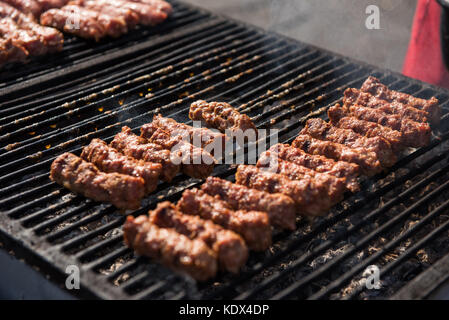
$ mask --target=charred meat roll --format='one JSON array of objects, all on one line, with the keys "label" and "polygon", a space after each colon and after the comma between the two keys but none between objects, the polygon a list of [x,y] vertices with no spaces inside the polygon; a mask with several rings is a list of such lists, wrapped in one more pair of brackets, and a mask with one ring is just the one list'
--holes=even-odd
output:
[{"label": "charred meat roll", "polygon": [[267,170],[248,165],[240,165],[237,170],[236,177],[236,182],[249,188],[254,188],[254,189],[271,193],[283,193],[295,201],[300,214],[308,216],[318,216],[325,213],[337,202],[342,200],[343,196],[335,198],[338,195],[329,195],[327,187],[321,184],[321,182],[310,179],[292,180],[283,175],[274,173]]},{"label": "charred meat roll", "polygon": [[173,163],[170,158],[170,151],[166,150],[158,144],[151,143],[147,143],[146,140],[134,134],[130,128],[125,126],[123,127],[121,132],[116,135],[110,145],[117,150],[127,156],[140,160],[153,163],[160,163],[162,166],[161,179],[169,183],[180,171],[180,166]]},{"label": "charred meat roll", "polygon": [[124,33],[134,28],[139,22],[139,17],[134,11],[125,8],[115,7],[109,4],[109,1],[105,0],[76,0],[74,1],[70,1],[70,5],[71,4],[77,5],[84,8],[97,11],[107,15],[116,17],[125,23],[125,25],[120,27],[118,30],[123,33]]},{"label": "charred meat roll", "polygon": [[265,192],[249,188],[215,177],[209,177],[201,187],[201,190],[210,195],[217,196],[227,203],[235,210],[261,211],[267,213],[269,217],[271,225],[285,229],[296,230],[296,210],[294,201],[289,197],[281,193],[276,193],[272,194]]},{"label": "charred meat roll", "polygon": [[233,231],[241,235],[251,250],[260,251],[266,250],[271,244],[271,227],[268,214],[264,212],[254,211],[245,211],[241,210],[235,211],[224,201],[219,198],[207,194],[201,190],[195,188],[190,190],[185,190],[177,205],[181,212],[192,215],[197,215],[204,219],[210,220],[219,225],[225,228]]},{"label": "charred meat roll", "polygon": [[6,39],[10,39],[15,46],[24,48],[27,54],[34,56],[42,55],[48,52],[47,47],[40,37],[35,34],[30,30],[22,29],[17,25],[13,19],[9,18],[4,18],[0,20],[0,36]]},{"label": "charred meat roll", "polygon": [[172,12],[172,7],[168,2],[161,0],[131,0],[129,1],[134,2],[143,3],[149,5],[155,8],[156,9],[161,11],[168,15],[170,15]]},{"label": "charred meat roll", "polygon": [[162,22],[167,19],[167,14],[159,9],[155,7],[141,2],[137,2],[121,0],[109,0],[109,5],[117,8],[121,8],[131,10],[137,14],[139,18],[139,24],[147,26],[153,26],[158,24]]},{"label": "charred meat roll", "polygon": [[171,228],[193,240],[198,239],[203,241],[216,253],[219,266],[222,269],[230,272],[237,273],[246,262],[248,257],[248,249],[243,239],[237,234],[231,230],[227,230],[209,220],[205,220],[197,216],[188,215],[181,213],[171,202],[163,202],[158,205],[156,209],[149,212],[150,222],[162,228]]},{"label": "charred meat roll", "polygon": [[64,153],[55,159],[51,166],[50,179],[72,191],[83,195],[96,201],[110,202],[119,209],[136,209],[140,207],[141,201],[145,194],[145,184],[142,178],[116,173],[105,173],[100,171],[94,164],[90,163],[71,153]]},{"label": "charred meat roll", "polygon": [[360,167],[356,164],[343,161],[335,161],[326,157],[318,155],[312,155],[307,153],[302,150],[286,144],[276,144],[269,149],[270,153],[276,154],[278,158],[313,170],[320,173],[326,173],[336,177],[341,178],[346,180],[346,186],[350,191],[355,192],[359,190],[359,185],[356,178],[360,175]]},{"label": "charred meat roll", "polygon": [[397,102],[389,102],[378,98],[369,93],[361,91],[360,89],[349,88],[345,90],[343,102],[345,106],[353,105],[357,105],[361,106],[375,109],[386,113],[391,115],[395,115],[399,116],[403,119],[409,119],[418,122],[429,123],[429,113],[426,111],[417,109],[413,107],[405,105],[401,103]]},{"label": "charred meat roll", "polygon": [[358,119],[376,123],[383,126],[399,131],[402,135],[402,140],[405,146],[414,147],[416,148],[428,145],[430,142],[432,132],[429,123],[425,122],[419,122],[406,118],[404,118],[398,114],[390,114],[381,110],[362,106],[355,104],[353,105],[346,105],[341,110],[345,112],[345,116],[353,116]]},{"label": "charred meat roll", "polygon": [[321,140],[325,140],[341,144],[354,149],[363,148],[371,152],[374,152],[383,167],[391,167],[396,163],[397,157],[394,153],[389,142],[381,137],[373,137],[369,138],[361,135],[351,130],[338,128],[329,123],[319,118],[314,118],[308,120],[304,129],[299,133],[303,135],[309,135],[314,138]]},{"label": "charred meat roll", "polygon": [[160,115],[154,115],[153,120],[151,124],[147,124],[142,127],[142,132],[145,132],[145,136],[151,136],[154,132],[156,128],[160,128],[174,136],[181,136],[185,138],[190,138],[189,142],[198,147],[203,147],[206,151],[210,152],[219,147],[221,147],[223,151],[226,140],[226,136],[218,132],[206,128],[194,127],[178,122],[174,119],[163,117]]},{"label": "charred meat roll", "polygon": [[425,111],[429,113],[429,120],[432,125],[438,125],[441,119],[441,109],[439,105],[438,100],[434,97],[428,100],[415,97],[408,94],[399,92],[397,91],[391,90],[385,85],[380,82],[377,78],[370,76],[364,83],[361,88],[361,91],[370,93],[374,96],[389,102],[398,102],[404,104],[404,105],[413,107],[417,109]]},{"label": "charred meat roll", "polygon": [[257,163],[257,168],[263,168],[271,172],[278,173],[286,176],[292,180],[309,180],[313,179],[315,183],[324,187],[332,203],[336,203],[340,201],[347,189],[345,179],[335,177],[326,173],[320,173],[302,166],[278,158],[276,154],[266,150],[260,157]]},{"label": "charred meat roll", "polygon": [[358,119],[352,116],[346,116],[342,108],[338,104],[328,109],[328,115],[330,120],[332,124],[340,128],[352,130],[357,133],[363,135],[367,137],[381,137],[389,142],[394,152],[399,153],[403,150],[405,146],[401,132],[392,129],[385,126],[380,125],[376,123]]},{"label": "charred meat roll", "polygon": [[146,162],[142,160],[137,160],[131,157],[126,156],[109,146],[103,141],[99,139],[93,139],[89,145],[83,148],[81,158],[94,164],[101,170],[105,172],[116,172],[142,178],[145,183],[145,189],[147,194],[153,192],[157,187],[158,179],[161,173],[162,165],[157,163]]},{"label": "charred meat roll", "polygon": [[26,14],[30,14],[35,17],[39,17],[42,11],[42,6],[38,1],[34,0],[3,0],[1,1],[15,8],[22,13]]},{"label": "charred meat roll", "polygon": [[363,148],[350,148],[338,143],[327,141],[318,140],[308,135],[298,135],[292,143],[293,147],[301,149],[306,152],[315,155],[321,155],[325,157],[339,161],[345,161],[359,165],[363,173],[370,176],[380,173],[383,169],[375,153]]},{"label": "charred meat roll", "polygon": [[191,104],[189,114],[189,118],[192,120],[204,121],[208,125],[221,131],[230,130],[232,133],[240,129],[243,133],[248,132],[254,132],[254,138],[257,138],[257,129],[253,122],[247,115],[239,113],[237,110],[227,103],[223,102],[207,102],[203,100],[199,100]]},{"label": "charred meat roll", "polygon": [[[159,145],[171,152],[171,160],[176,164],[181,164],[181,168],[182,172],[191,177],[196,178],[207,178],[212,172],[216,163],[215,159],[212,155],[201,148],[196,147],[188,142],[184,141],[183,137],[179,136],[172,136],[167,132],[150,124],[141,129],[141,136],[147,139],[149,143],[154,143]],[[155,130],[148,129],[152,126]],[[149,132],[153,132],[151,136],[149,136]]]},{"label": "charred meat roll", "polygon": [[149,217],[143,215],[136,218],[128,216],[123,228],[125,244],[139,255],[149,257],[170,268],[179,272],[187,274],[199,281],[205,281],[211,278],[215,277],[218,268],[217,263],[216,254],[201,240],[196,239],[192,240],[172,229],[161,228],[149,222]]},{"label": "charred meat roll", "polygon": [[0,37],[0,66],[8,62],[25,62],[27,58],[28,54],[28,53],[25,48],[19,45],[14,43],[11,39],[1,39]]}]

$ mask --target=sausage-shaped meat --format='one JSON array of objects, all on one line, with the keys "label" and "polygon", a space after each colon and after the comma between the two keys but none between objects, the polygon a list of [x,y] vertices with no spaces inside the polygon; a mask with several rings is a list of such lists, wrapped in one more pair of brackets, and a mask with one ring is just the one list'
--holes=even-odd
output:
[{"label": "sausage-shaped meat", "polygon": [[13,43],[16,47],[20,47],[24,48],[27,53],[33,56],[43,55],[47,53],[47,47],[40,37],[34,34],[32,31],[20,28],[13,19],[9,18],[4,18],[0,20],[0,37],[7,39],[11,39]]},{"label": "sausage-shaped meat", "polygon": [[81,158],[94,164],[101,170],[108,173],[115,172],[137,177],[144,179],[146,192],[147,194],[153,192],[157,187],[158,179],[161,173],[162,165],[157,163],[146,162],[142,160],[138,160],[124,155],[115,149],[107,145],[107,143],[99,139],[93,139],[89,145],[83,148]]},{"label": "sausage-shaped meat", "polygon": [[431,124],[436,126],[440,123],[441,117],[441,109],[439,105],[438,100],[434,97],[428,100],[415,97],[408,94],[392,90],[391,90],[385,85],[380,82],[377,78],[370,76],[364,83],[361,88],[361,91],[370,93],[374,96],[389,102],[396,102],[421,110],[425,111],[429,113],[429,120]]},{"label": "sausage-shaped meat", "polygon": [[413,107],[405,105],[401,103],[397,102],[389,102],[378,98],[369,93],[353,88],[349,88],[345,90],[343,102],[345,106],[352,105],[357,105],[361,106],[375,109],[386,113],[392,115],[397,115],[404,119],[409,119],[417,122],[428,123],[429,121],[429,113],[426,111],[417,109]]},{"label": "sausage-shaped meat", "polygon": [[346,115],[344,116],[353,116],[358,119],[373,122],[383,126],[385,126],[402,133],[402,142],[407,146],[417,148],[425,146],[430,143],[431,135],[432,131],[428,122],[427,121],[421,122],[415,121],[407,117],[404,117],[399,114],[393,114],[386,112],[381,109],[370,108],[355,104],[350,105],[346,104],[343,108]]},{"label": "sausage-shaped meat", "polygon": [[[300,213],[307,216],[318,216],[326,213],[337,200],[327,193],[327,188],[316,181],[311,179],[292,180],[283,175],[274,173],[267,170],[258,168],[250,165],[239,165],[236,175],[236,182],[247,187],[271,193],[282,193],[290,197],[295,202]],[[342,194],[338,200],[342,200]]]},{"label": "sausage-shaped meat", "polygon": [[403,150],[405,146],[401,132],[389,128],[376,123],[358,119],[352,116],[345,116],[344,111],[338,104],[328,109],[328,115],[330,120],[333,125],[344,129],[348,129],[352,130],[357,133],[363,135],[367,137],[381,137],[387,140],[390,144],[394,152],[399,153]]},{"label": "sausage-shaped meat", "polygon": [[236,274],[246,262],[248,257],[248,249],[243,239],[237,234],[231,230],[227,230],[209,220],[205,220],[197,216],[188,215],[184,214],[177,209],[175,205],[169,202],[163,202],[158,205],[156,209],[149,212],[150,220],[151,223],[163,228],[171,228],[191,239],[199,239],[205,242],[217,255],[219,266],[222,269]]},{"label": "sausage-shaped meat", "polygon": [[397,157],[394,153],[389,142],[381,137],[373,137],[369,138],[358,134],[352,130],[339,128],[332,125],[319,118],[314,118],[308,120],[304,129],[299,133],[303,135],[309,135],[314,138],[321,140],[325,140],[341,144],[354,149],[363,148],[371,152],[374,152],[383,167],[391,167],[396,163]]},{"label": "sausage-shaped meat", "polygon": [[42,6],[38,1],[34,0],[2,0],[2,2],[6,3],[15,8],[19,11],[25,14],[30,14],[35,17],[39,17],[42,11]]},{"label": "sausage-shaped meat", "polygon": [[350,191],[355,192],[359,190],[359,185],[356,178],[360,175],[360,167],[356,164],[343,161],[337,161],[318,155],[312,155],[307,153],[302,150],[286,144],[276,144],[269,149],[270,152],[276,154],[278,158],[313,170],[320,173],[326,173],[336,177],[341,178],[346,180],[346,186]]},{"label": "sausage-shaped meat", "polygon": [[339,161],[344,161],[357,164],[366,175],[371,176],[381,172],[383,169],[375,153],[371,152],[364,148],[350,148],[340,144],[328,141],[324,141],[313,138],[308,135],[298,135],[292,143],[293,147],[301,149],[309,154],[320,155]]},{"label": "sausage-shaped meat", "polygon": [[154,7],[144,3],[140,3],[131,1],[119,0],[109,0],[109,5],[114,7],[127,9],[131,10],[136,13],[139,17],[139,24],[147,26],[153,26],[158,24],[164,21],[167,17],[166,13]]},{"label": "sausage-shaped meat", "polygon": [[289,197],[279,193],[272,194],[265,192],[249,188],[215,177],[209,177],[201,187],[201,190],[210,195],[214,196],[218,196],[236,210],[260,211],[268,213],[271,225],[285,229],[296,230],[296,210],[294,201]]},{"label": "sausage-shaped meat", "polygon": [[245,211],[241,210],[235,211],[224,201],[217,197],[209,195],[198,189],[195,188],[190,190],[185,190],[177,205],[179,209],[184,213],[192,215],[197,215],[204,219],[210,220],[223,227],[231,230],[241,235],[251,250],[260,251],[266,250],[271,244],[271,226],[269,222],[269,217],[266,212],[252,211]]},{"label": "sausage-shaped meat", "polygon": [[[150,124],[141,129],[141,137],[148,139],[148,142],[160,145],[165,149],[170,150],[171,154],[171,160],[176,164],[181,164],[181,170],[187,175],[194,178],[200,178],[200,179],[208,177],[213,171],[216,161],[214,157],[203,149],[195,146],[183,140],[183,137],[179,136],[172,136],[167,132],[155,126],[156,130],[145,130],[151,127],[151,124]],[[150,131],[154,133],[150,137],[148,133]]]},{"label": "sausage-shaped meat", "polygon": [[180,123],[173,119],[164,117],[160,115],[154,115],[151,125],[147,124],[142,126],[142,132],[145,132],[145,136],[151,136],[156,127],[160,128],[174,136],[181,136],[185,138],[189,137],[189,142],[198,147],[202,146],[205,150],[210,152],[219,147],[223,150],[227,139],[225,135],[221,133],[205,128],[195,127]]},{"label": "sausage-shaped meat", "polygon": [[239,113],[237,110],[227,103],[223,102],[211,102],[209,103],[203,100],[199,100],[191,104],[189,114],[189,118],[192,120],[204,121],[206,124],[223,132],[227,130],[233,132],[240,130],[244,133],[248,131],[253,133],[255,138],[257,138],[257,129],[253,122],[247,115]]},{"label": "sausage-shaped meat", "polygon": [[25,62],[26,60],[28,55],[28,51],[20,45],[19,44],[15,44],[11,39],[1,39],[0,37],[0,66],[8,62]]},{"label": "sausage-shaped meat", "polygon": [[341,200],[347,188],[345,179],[339,178],[326,173],[320,173],[302,166],[278,158],[276,154],[269,151],[262,153],[257,163],[257,168],[263,168],[271,172],[278,173],[286,176],[292,180],[309,180],[313,179],[315,185],[321,185],[325,190],[334,205]]},{"label": "sausage-shaped meat", "polygon": [[130,0],[128,1],[142,3],[152,6],[156,9],[161,11],[168,15],[170,15],[172,12],[172,7],[168,2],[161,0]]},{"label": "sausage-shaped meat", "polygon": [[72,191],[83,195],[96,201],[110,202],[119,209],[138,209],[145,194],[145,188],[144,179],[117,173],[105,173],[100,171],[94,164],[90,163],[71,153],[64,153],[55,159],[51,166],[50,179]]},{"label": "sausage-shaped meat", "polygon": [[116,135],[110,145],[117,150],[126,155],[143,161],[155,163],[160,163],[162,166],[161,179],[169,183],[180,171],[180,165],[173,164],[170,158],[170,151],[166,150],[159,145],[152,143],[147,143],[146,140],[134,134],[130,128],[125,126],[123,127],[121,132]]},{"label": "sausage-shaped meat", "polygon": [[215,277],[218,268],[217,263],[216,254],[201,240],[196,239],[192,240],[172,229],[161,228],[149,222],[149,217],[143,215],[136,218],[128,216],[123,228],[125,244],[139,255],[149,257],[170,268],[179,272],[187,274],[199,281],[205,281],[211,278]]}]

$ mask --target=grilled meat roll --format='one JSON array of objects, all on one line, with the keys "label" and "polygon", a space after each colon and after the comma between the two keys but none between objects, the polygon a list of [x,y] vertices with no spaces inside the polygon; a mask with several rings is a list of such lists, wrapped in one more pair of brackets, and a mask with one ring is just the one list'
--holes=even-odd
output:
[{"label": "grilled meat roll", "polygon": [[157,187],[158,179],[161,173],[162,165],[157,163],[146,162],[142,160],[137,160],[131,157],[126,156],[109,146],[103,141],[99,139],[93,139],[89,145],[83,148],[81,158],[94,164],[101,170],[108,173],[115,172],[141,178],[145,181],[145,189],[147,194],[153,192]]},{"label": "grilled meat roll", "polygon": [[415,97],[408,94],[392,90],[380,82],[377,78],[370,76],[364,83],[361,88],[361,91],[370,93],[374,96],[389,102],[396,102],[421,110],[428,112],[429,116],[429,120],[431,124],[436,126],[440,123],[441,117],[441,109],[439,105],[438,100],[434,97],[428,100]]},{"label": "grilled meat roll", "polygon": [[83,195],[96,201],[110,202],[119,209],[136,209],[140,207],[140,203],[145,194],[145,184],[142,178],[116,173],[105,173],[100,171],[94,164],[90,163],[71,153],[64,153],[55,159],[51,166],[50,179],[72,191]]},{"label": "grilled meat roll", "polygon": [[170,158],[170,151],[166,150],[158,144],[151,143],[147,143],[146,140],[134,134],[130,128],[125,126],[123,127],[121,132],[116,135],[110,145],[121,153],[134,158],[148,162],[157,163],[162,164],[161,179],[169,183],[180,171],[180,166],[173,163]]},{"label": "grilled meat roll", "polygon": [[34,33],[30,30],[22,29],[17,25],[13,19],[9,18],[4,18],[0,20],[0,36],[6,39],[10,39],[15,47],[19,47],[24,48],[24,52],[28,55],[36,56],[41,55],[47,53],[48,49],[45,44],[39,36]]},{"label": "grilled meat roll", "polygon": [[242,211],[244,210],[235,211],[224,201],[217,197],[215,197],[207,194],[203,191],[195,188],[190,190],[185,190],[177,205],[179,209],[184,213],[192,215],[197,215],[204,219],[210,220],[219,225],[225,228],[233,231],[241,235],[251,250],[260,251],[266,250],[271,244],[271,227],[269,221],[269,217],[266,212],[252,211]]},{"label": "grilled meat roll", "polygon": [[219,267],[230,272],[237,273],[246,262],[248,257],[248,250],[244,241],[240,236],[231,230],[227,230],[209,220],[205,220],[197,216],[188,215],[181,213],[171,202],[163,202],[158,204],[157,208],[149,212],[150,217],[149,221],[153,224],[163,228],[171,228],[191,239],[199,239],[205,242],[216,254],[218,259]]},{"label": "grilled meat roll", "polygon": [[128,1],[146,4],[153,7],[157,10],[161,11],[168,15],[170,15],[172,12],[172,7],[168,2],[161,0],[130,0]]},{"label": "grilled meat roll", "polygon": [[26,49],[19,45],[14,43],[11,39],[1,39],[0,37],[0,66],[8,62],[25,62],[29,53]]},{"label": "grilled meat roll", "polygon": [[313,179],[315,183],[324,187],[332,202],[336,203],[341,199],[343,195],[347,190],[345,179],[336,177],[326,173],[320,173],[300,165],[278,158],[276,154],[269,151],[262,153],[257,163],[257,168],[262,168],[274,173],[278,173],[284,175],[292,180],[309,180]]},{"label": "grilled meat roll", "polygon": [[353,105],[345,105],[341,110],[346,114],[343,116],[353,116],[360,120],[363,120],[376,123],[400,132],[402,135],[402,140],[405,146],[417,148],[428,145],[430,142],[432,132],[428,122],[419,122],[406,118],[405,118],[398,114],[390,114],[380,109],[368,108],[355,104]]},{"label": "grilled meat roll", "polygon": [[204,121],[208,125],[221,131],[229,130],[233,132],[240,130],[244,133],[248,130],[252,130],[254,134],[254,138],[257,138],[257,128],[248,116],[240,113],[230,105],[224,102],[211,102],[209,103],[203,100],[199,100],[191,104],[189,114],[189,118],[192,120]]},{"label": "grilled meat roll", "polygon": [[201,187],[201,190],[210,195],[214,196],[218,196],[235,210],[261,211],[267,213],[269,217],[271,225],[285,229],[296,230],[296,210],[294,201],[289,197],[279,193],[272,194],[265,192],[249,188],[215,177],[209,177]]},{"label": "grilled meat roll", "polygon": [[139,18],[139,24],[147,26],[153,26],[158,24],[162,22],[167,19],[167,14],[158,8],[154,6],[146,4],[142,2],[138,2],[121,0],[109,0],[109,5],[117,8],[121,8],[131,10],[137,14]]},{"label": "grilled meat roll", "polygon": [[364,148],[349,148],[344,145],[328,141],[324,141],[313,138],[308,135],[298,135],[292,143],[293,147],[301,149],[306,152],[312,154],[325,156],[325,157],[339,161],[344,161],[357,164],[366,175],[371,176],[381,172],[383,169],[375,153],[371,152]]},{"label": "grilled meat roll", "polygon": [[39,17],[42,11],[42,6],[38,1],[34,0],[2,0],[2,2],[6,3],[11,6],[15,8],[19,11],[25,14],[30,14],[34,17]]},{"label": "grilled meat roll", "polygon": [[319,181],[309,178],[304,178],[300,180],[292,180],[285,176],[280,174],[273,173],[267,170],[248,165],[240,165],[237,170],[236,177],[236,182],[249,188],[254,188],[254,189],[271,193],[281,193],[290,197],[295,202],[300,213],[309,216],[318,216],[325,213],[336,203],[342,200],[344,194],[328,194],[329,189]]},{"label": "grilled meat roll", "polygon": [[134,249],[137,254],[143,256],[147,256],[170,268],[189,275],[199,281],[205,281],[211,278],[215,277],[218,269],[216,255],[202,240],[196,239],[192,240],[184,235],[180,234],[173,229],[161,228],[151,223],[148,216],[143,215],[136,218],[128,216],[123,228],[124,234],[124,241],[128,247]]},{"label": "grilled meat roll", "polygon": [[148,142],[157,144],[161,146],[165,149],[170,150],[172,162],[177,164],[181,164],[181,170],[188,176],[196,178],[207,178],[212,172],[216,163],[216,161],[214,157],[203,149],[195,146],[183,140],[183,137],[179,136],[172,136],[167,132],[151,124],[141,128],[141,137],[148,139]]},{"label": "grilled meat roll", "polygon": [[197,147],[203,147],[206,151],[211,152],[218,147],[221,147],[223,151],[226,140],[226,136],[218,132],[205,128],[194,127],[178,122],[173,119],[164,117],[161,115],[154,115],[152,123],[148,124],[142,126],[142,130],[146,136],[150,136],[154,133],[155,127],[160,128],[167,132],[172,136],[181,136],[184,138],[189,138],[191,143]]},{"label": "grilled meat roll", "polygon": [[328,115],[330,120],[332,124],[340,128],[352,130],[357,133],[363,135],[367,137],[381,137],[389,142],[394,152],[399,153],[404,149],[405,145],[403,142],[403,136],[399,131],[388,128],[389,127],[382,126],[376,123],[358,119],[356,117],[350,116],[346,117],[343,110],[338,104],[328,109]]},{"label": "grilled meat roll", "polygon": [[312,155],[307,153],[302,150],[286,144],[276,144],[269,149],[270,152],[276,154],[278,158],[313,170],[320,173],[326,173],[338,178],[342,178],[346,180],[346,187],[353,192],[358,191],[359,189],[359,185],[356,178],[360,175],[360,167],[356,164],[343,161],[337,161],[318,155]]},{"label": "grilled meat roll", "polygon": [[314,118],[308,120],[304,129],[299,133],[303,135],[309,135],[314,138],[338,143],[354,149],[363,148],[371,152],[374,152],[383,167],[391,167],[396,163],[397,157],[394,153],[389,142],[381,137],[373,137],[369,138],[358,134],[351,130],[338,128],[330,124],[319,118]]}]

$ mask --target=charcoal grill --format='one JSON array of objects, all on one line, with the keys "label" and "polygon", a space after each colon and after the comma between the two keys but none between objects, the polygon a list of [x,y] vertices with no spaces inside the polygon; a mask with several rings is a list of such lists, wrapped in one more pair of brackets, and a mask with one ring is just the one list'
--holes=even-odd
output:
[{"label": "charcoal grill", "polygon": [[[445,281],[445,276],[429,277],[428,271],[447,264],[449,249],[449,150],[448,91],[352,60],[182,3],[173,1],[174,13],[168,21],[154,29],[139,29],[122,39],[93,43],[69,37],[62,53],[20,66],[11,66],[0,72],[0,237],[4,247],[24,259],[59,286],[64,287],[67,264],[80,267],[81,289],[69,292],[79,298],[126,299],[259,299],[310,298],[355,299],[404,297],[409,288],[427,284],[428,290],[414,290],[413,298],[424,298]],[[326,117],[326,109],[340,100],[346,87],[360,87],[368,75],[376,76],[391,88],[424,98],[438,97],[444,114],[442,123],[430,145],[404,155],[397,164],[386,172],[362,182],[362,191],[354,195],[349,195],[326,216],[312,221],[299,218],[297,232],[276,232],[272,249],[262,253],[252,253],[245,269],[238,275],[222,274],[211,282],[197,284],[145,258],[138,258],[123,244],[121,226],[126,218],[110,205],[97,203],[71,193],[48,180],[50,164],[56,156],[68,151],[79,154],[83,145],[97,137],[108,141],[125,125],[132,127],[136,133],[141,125],[150,121],[156,112],[188,124],[188,106],[196,99],[227,101],[252,117],[259,128],[278,128],[280,142],[291,142],[309,117]],[[131,214],[142,214],[162,200],[176,201],[184,189],[199,185],[201,181],[180,175],[171,184],[161,183],[156,193],[145,199],[143,208]],[[369,290],[362,283],[363,273],[370,264],[380,267],[381,289]],[[219,164],[213,174],[232,181],[235,167]]]}]

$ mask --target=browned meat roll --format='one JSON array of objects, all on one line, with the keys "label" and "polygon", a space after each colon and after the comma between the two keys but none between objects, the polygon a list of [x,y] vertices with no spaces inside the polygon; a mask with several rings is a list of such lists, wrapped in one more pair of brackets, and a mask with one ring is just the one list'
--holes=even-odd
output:
[{"label": "browned meat roll", "polygon": [[176,164],[181,164],[181,170],[188,176],[196,178],[207,178],[212,172],[216,163],[216,161],[214,157],[203,149],[195,146],[183,140],[183,137],[179,136],[172,136],[167,132],[151,124],[141,128],[141,137],[148,139],[148,142],[157,144],[161,146],[165,149],[170,150],[171,154],[171,160]]},{"label": "browned meat roll", "polygon": [[229,130],[233,132],[240,130],[244,133],[247,132],[251,132],[254,134],[254,138],[257,138],[257,128],[248,116],[240,113],[230,105],[224,102],[207,102],[203,100],[199,100],[191,104],[189,114],[190,119],[193,120],[203,121],[208,125],[221,131]]},{"label": "browned meat roll", "polygon": [[38,1],[34,0],[3,0],[1,1],[15,8],[19,11],[25,14],[30,14],[35,17],[39,17],[42,11],[42,6]]},{"label": "browned meat roll", "polygon": [[343,161],[337,161],[318,155],[312,155],[307,153],[302,150],[286,144],[276,144],[269,149],[270,152],[277,155],[279,159],[285,160],[321,173],[326,173],[346,180],[346,187],[353,192],[359,191],[359,185],[356,178],[360,175],[360,167],[356,164]]},{"label": "browned meat roll", "polygon": [[[353,116],[359,119],[377,123],[377,124],[388,127],[394,130],[401,132],[404,144],[408,146],[417,148],[425,146],[429,144],[431,137],[431,129],[426,116],[420,118],[417,112],[418,117],[410,117],[405,114],[399,113],[395,113],[391,110],[391,106],[385,108],[383,107],[376,108],[365,106],[355,103],[350,104],[351,99],[347,99],[344,109],[346,116]],[[345,91],[345,98],[347,94],[349,89]],[[418,113],[421,110],[415,109]],[[412,120],[416,118],[420,121]],[[369,103],[365,103],[365,105],[370,105]],[[415,108],[407,107],[411,109]]]},{"label": "browned meat roll", "polygon": [[181,213],[171,202],[163,202],[158,205],[156,209],[149,212],[150,222],[153,224],[163,228],[171,228],[191,239],[199,239],[205,242],[217,255],[219,267],[230,272],[237,273],[246,262],[248,257],[248,250],[244,241],[239,235],[230,230],[227,230],[209,220],[205,220],[197,216],[187,215]]},{"label": "browned meat roll", "polygon": [[162,11],[163,12],[168,15],[170,15],[172,12],[172,7],[168,2],[161,0],[129,0],[133,2],[143,3],[151,6],[158,10]]},{"label": "browned meat roll", "polygon": [[237,170],[236,177],[236,182],[247,187],[271,193],[281,193],[290,197],[296,204],[300,214],[310,216],[318,216],[325,213],[337,202],[342,200],[343,195],[338,196],[337,194],[331,195],[328,194],[328,188],[311,178],[308,179],[304,178],[300,180],[292,180],[285,176],[280,174],[273,173],[267,170],[258,168],[250,165],[240,165]]},{"label": "browned meat roll", "polygon": [[314,118],[308,120],[304,129],[299,133],[303,135],[309,135],[314,138],[321,140],[325,140],[341,144],[354,149],[363,148],[371,152],[374,152],[383,167],[391,167],[396,163],[397,157],[393,151],[389,142],[381,137],[373,137],[369,138],[361,135],[351,130],[338,128],[330,124],[319,118]]},{"label": "browned meat roll", "polygon": [[298,135],[292,144],[293,147],[301,149],[306,152],[315,155],[321,155],[325,157],[339,161],[345,161],[359,165],[363,173],[370,176],[380,173],[383,169],[375,153],[371,152],[364,148],[350,148],[340,144],[328,141],[324,141],[313,138],[308,135]]},{"label": "browned meat roll", "polygon": [[241,210],[235,211],[224,201],[216,197],[209,195],[198,189],[195,188],[190,190],[185,190],[177,205],[182,212],[192,215],[197,215],[204,219],[210,220],[223,227],[231,230],[241,235],[251,250],[260,251],[266,250],[271,244],[271,227],[269,221],[269,217],[266,212],[252,211],[245,211]]},{"label": "browned meat roll", "polygon": [[143,215],[136,218],[129,215],[123,228],[125,242],[128,247],[134,249],[138,255],[149,257],[172,269],[189,275],[199,281],[205,281],[216,276],[217,270],[217,262],[216,255],[202,240],[196,239],[192,240],[172,229],[161,228],[149,222],[149,217]]},{"label": "browned meat roll", "polygon": [[195,127],[180,123],[173,119],[164,117],[161,115],[154,115],[153,120],[151,124],[147,124],[142,127],[142,131],[145,132],[145,135],[150,136],[154,133],[155,128],[160,128],[167,132],[172,136],[180,136],[190,138],[189,142],[198,147],[202,147],[208,151],[212,151],[218,147],[221,147],[223,151],[226,140],[226,136],[218,132],[205,128]]},{"label": "browned meat roll", "polygon": [[125,174],[136,177],[140,177],[144,180],[146,193],[150,193],[156,190],[159,176],[160,176],[162,168],[162,164],[156,163],[146,162],[142,160],[138,160],[124,155],[108,145],[103,141],[99,139],[93,139],[89,145],[83,148],[81,158],[94,164],[101,170],[108,173],[115,172]]},{"label": "browned meat roll", "polygon": [[55,159],[51,166],[50,179],[72,191],[83,195],[96,201],[110,202],[119,209],[136,209],[140,207],[141,201],[145,194],[145,184],[142,178],[116,173],[106,173],[99,171],[96,166],[71,153],[64,153]]},{"label": "browned meat roll", "polygon": [[271,172],[278,173],[286,176],[292,180],[308,180],[313,179],[315,185],[319,185],[326,189],[326,191],[333,204],[339,202],[347,189],[345,179],[336,177],[326,173],[320,173],[297,164],[283,160],[277,157],[276,153],[265,151],[260,157],[257,163],[257,167],[266,169]]},{"label": "browned meat roll", "polygon": [[370,76],[364,83],[361,88],[361,91],[370,93],[374,96],[389,102],[396,102],[421,110],[428,112],[429,116],[429,120],[432,125],[439,125],[441,118],[441,109],[439,105],[438,100],[434,97],[428,100],[415,97],[408,94],[392,90],[380,82],[377,78]]},{"label": "browned meat roll", "polygon": [[173,163],[170,158],[170,152],[159,145],[152,143],[147,143],[146,140],[134,134],[130,128],[125,126],[123,127],[121,132],[116,135],[110,145],[117,150],[126,155],[143,161],[155,163],[160,163],[162,166],[161,179],[167,182],[170,182],[180,170],[180,166]]},{"label": "browned meat roll", "polygon": [[0,39],[0,66],[8,62],[22,62],[26,61],[28,55],[28,51],[20,45],[16,43],[16,44],[10,39]]},{"label": "browned meat roll", "polygon": [[296,209],[294,201],[289,197],[281,193],[270,194],[270,193],[248,188],[242,185],[235,184],[225,180],[215,177],[209,177],[201,187],[204,192],[213,196],[218,196],[236,210],[260,211],[268,213],[271,225],[285,229],[296,230]]},{"label": "browned meat roll", "polygon": [[392,129],[378,124],[376,123],[358,119],[352,116],[345,116],[345,115],[342,109],[338,104],[328,109],[328,115],[330,120],[332,124],[340,128],[352,130],[357,133],[363,135],[367,137],[381,137],[389,142],[394,152],[399,153],[405,148],[405,146],[401,132]]},{"label": "browned meat roll", "polygon": [[142,2],[138,2],[121,0],[109,0],[109,5],[114,6],[112,7],[127,9],[131,10],[136,13],[139,17],[139,24],[147,26],[153,26],[158,24],[164,21],[167,17],[167,13],[154,6],[146,4]]}]

